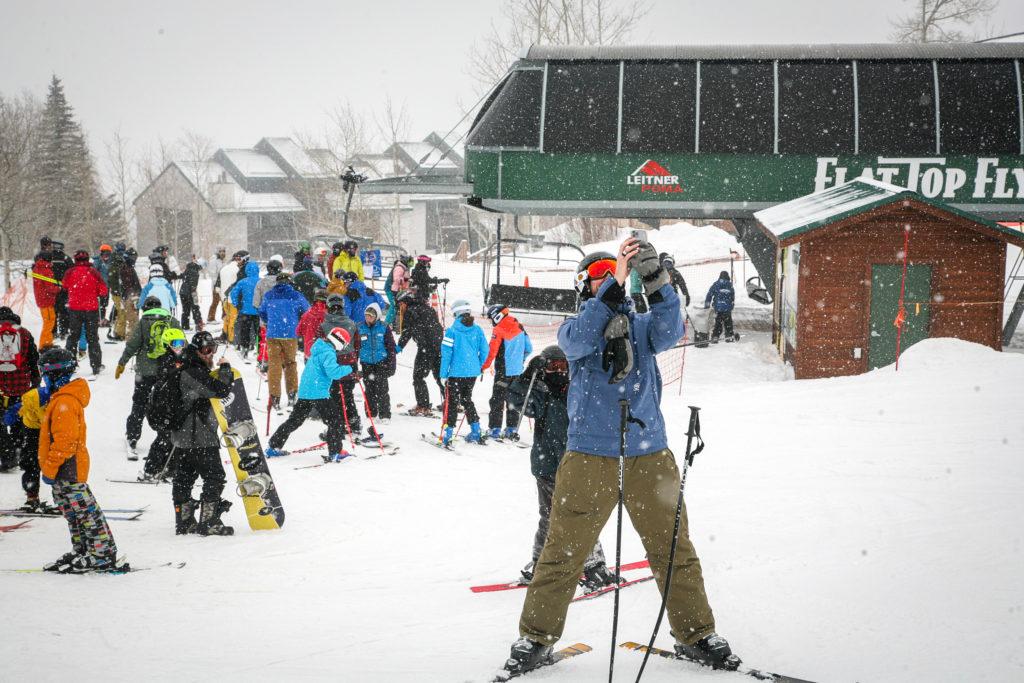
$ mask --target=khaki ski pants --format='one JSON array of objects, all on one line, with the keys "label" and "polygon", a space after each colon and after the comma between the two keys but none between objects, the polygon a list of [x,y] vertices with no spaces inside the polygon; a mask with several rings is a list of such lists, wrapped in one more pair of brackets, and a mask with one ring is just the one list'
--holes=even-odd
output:
[{"label": "khaki ski pants", "polygon": [[281,379],[283,371],[287,395],[298,391],[298,379],[296,362],[297,344],[297,339],[266,339],[266,346],[268,357],[268,383],[270,395],[274,397],[281,397]]},{"label": "khaki ski pants", "polygon": [[[557,471],[548,536],[527,593],[520,621],[520,635],[549,646],[562,636],[567,611],[585,562],[616,505],[618,498],[618,459],[567,451]],[[663,592],[679,485],[679,474],[672,452],[666,449],[648,455],[626,458],[624,472],[624,503],[632,523],[642,540],[659,589]],[[699,559],[688,536],[688,525],[684,505],[675,555],[671,590],[667,606],[668,619],[676,640],[691,645],[715,630],[714,619],[706,596]]]}]

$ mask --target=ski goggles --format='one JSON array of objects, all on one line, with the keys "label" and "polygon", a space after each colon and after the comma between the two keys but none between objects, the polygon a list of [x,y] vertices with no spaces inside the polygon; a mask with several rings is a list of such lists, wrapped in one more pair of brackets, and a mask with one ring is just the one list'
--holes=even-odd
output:
[{"label": "ski goggles", "polygon": [[168,343],[168,347],[174,352],[179,354],[183,351],[187,344],[186,340],[183,338],[181,339],[173,339]]},{"label": "ski goggles", "polygon": [[548,362],[544,368],[545,372],[550,373],[568,373],[568,361],[564,359],[556,359]]},{"label": "ski goggles", "polygon": [[598,280],[610,275],[614,274],[617,266],[616,260],[612,259],[602,259],[590,264],[587,268],[587,275],[593,280]]}]

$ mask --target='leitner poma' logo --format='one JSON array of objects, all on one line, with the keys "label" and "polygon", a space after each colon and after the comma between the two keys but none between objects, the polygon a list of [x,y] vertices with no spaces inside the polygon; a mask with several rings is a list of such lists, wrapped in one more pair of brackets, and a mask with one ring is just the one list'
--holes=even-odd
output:
[{"label": "'leitner poma' logo", "polygon": [[681,193],[683,191],[679,183],[679,176],[673,174],[658,162],[649,159],[627,177],[627,185],[639,185],[641,192]]}]

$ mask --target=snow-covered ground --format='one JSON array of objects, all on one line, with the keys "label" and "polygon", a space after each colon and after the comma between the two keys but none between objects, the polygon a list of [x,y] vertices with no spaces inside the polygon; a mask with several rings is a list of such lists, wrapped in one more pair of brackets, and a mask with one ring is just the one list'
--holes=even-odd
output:
[{"label": "snow-covered ground", "polygon": [[[673,384],[663,398],[673,450],[684,452],[687,404],[700,406],[706,447],[686,483],[691,535],[700,554],[718,629],[749,664],[817,681],[1003,681],[1024,679],[1024,531],[1024,419],[1024,357],[947,339],[926,340],[906,351],[898,374],[890,367],[852,378],[791,382],[765,336],[753,334],[734,344],[687,350],[682,398]],[[456,454],[436,450],[417,438],[437,424],[397,414],[384,432],[402,448],[395,456],[295,471],[319,460],[313,453],[270,461],[288,519],[280,532],[249,532],[239,502],[225,517],[237,530],[232,538],[175,537],[169,487],[108,483],[107,477],[134,477],[141,463],[127,463],[122,444],[132,376],[115,381],[111,372],[121,346],[103,346],[107,372],[90,385],[89,430],[93,489],[104,508],[149,507],[139,522],[111,522],[120,551],[138,566],[184,560],[188,566],[115,576],[64,576],[0,573],[2,680],[55,680],[98,675],[107,680],[204,680],[483,681],[502,664],[516,633],[524,591],[473,594],[469,586],[514,579],[528,558],[536,519],[536,496],[527,451],[503,445],[462,446]],[[612,604],[611,596],[571,606],[563,643],[587,642],[595,651],[530,676],[528,680],[580,683],[606,679]],[[36,567],[68,550],[67,530],[61,519],[33,519],[27,528],[0,534],[0,568]],[[648,639],[660,599],[653,582],[623,591],[619,641]],[[649,663],[646,682],[741,679],[661,659]],[[412,405],[410,349],[391,384],[393,404]],[[0,475],[0,507],[22,503],[18,474]],[[619,650],[616,680],[633,680],[641,656]],[[631,562],[644,556],[638,537],[627,524],[622,557]],[[290,447],[318,442],[312,423],[292,435]],[[28,297],[24,322],[37,332],[38,315]],[[251,397],[258,391],[253,367],[242,365]],[[475,394],[483,413],[491,380]],[[614,549],[614,521],[601,540]],[[658,644],[672,643],[664,626]]]}]

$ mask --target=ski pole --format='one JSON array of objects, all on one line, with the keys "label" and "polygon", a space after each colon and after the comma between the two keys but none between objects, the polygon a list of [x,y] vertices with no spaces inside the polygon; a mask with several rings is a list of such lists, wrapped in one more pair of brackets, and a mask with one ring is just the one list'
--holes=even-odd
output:
[{"label": "ski pole", "polygon": [[270,437],[270,427],[272,404],[272,396],[268,393],[267,413],[266,430],[266,436]]},{"label": "ski pole", "polygon": [[347,410],[344,389],[339,379],[339,395],[343,412],[343,416],[346,428],[350,438],[350,442],[354,452],[357,449],[347,415]]},{"label": "ski pole", "polygon": [[516,426],[516,432],[518,433],[526,409],[528,405],[528,401],[538,373],[540,371],[535,370],[532,375],[523,403],[519,412],[518,420]]},{"label": "ski pole", "polygon": [[[700,435],[699,407],[690,406],[690,416],[686,449],[681,478],[673,531],[665,577],[664,590],[658,616],[646,651],[639,670],[635,683],[639,683],[654,644],[666,608],[673,575],[673,566],[681,520],[687,474],[695,456],[704,449],[704,442]],[[696,448],[691,450],[694,438],[698,442]]]},{"label": "ski pole", "polygon": [[446,421],[449,402],[448,381],[447,379],[444,384],[444,398],[440,429],[438,437],[438,441],[439,443],[443,442],[443,437],[444,431],[447,426]]},{"label": "ski pole", "polygon": [[620,399],[620,439],[618,477],[618,494],[617,513],[615,587],[612,633],[611,640],[612,644],[609,665],[609,683],[612,683],[613,678],[620,599],[621,580],[621,548],[624,495],[624,468],[627,422],[629,414],[629,399]]},{"label": "ski pole", "polygon": [[385,453],[381,438],[375,426],[373,418],[372,411],[365,389],[361,380],[357,380],[364,399],[364,404],[366,409],[366,413],[371,425],[372,430],[380,448],[382,455]]}]

